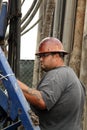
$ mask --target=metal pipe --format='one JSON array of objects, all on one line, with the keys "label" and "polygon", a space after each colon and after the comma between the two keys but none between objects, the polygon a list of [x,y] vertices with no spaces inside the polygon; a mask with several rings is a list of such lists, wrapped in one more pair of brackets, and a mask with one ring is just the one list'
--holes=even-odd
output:
[{"label": "metal pipe", "polygon": [[[77,0],[68,0],[70,1],[66,1],[66,5],[65,16],[64,24],[63,37],[62,41],[65,49],[66,51],[71,52],[72,51],[72,47],[74,35],[74,30],[75,22],[76,10],[77,4]],[[67,55],[65,59],[65,62],[68,66],[69,63],[70,55]]]},{"label": "metal pipe", "polygon": [[61,41],[62,40],[63,26],[64,22],[65,10],[66,1],[64,0],[56,0],[56,5],[55,10],[54,21],[53,34],[54,37],[58,37]]},{"label": "metal pipe", "polygon": [[9,15],[10,23],[9,38],[8,43],[9,41],[9,47],[8,60],[17,78],[18,76],[19,78],[19,72],[20,68],[19,70],[20,65],[19,60],[20,62],[20,32],[21,18],[21,0],[17,0],[13,1],[14,0],[9,0],[10,6],[10,10]]}]

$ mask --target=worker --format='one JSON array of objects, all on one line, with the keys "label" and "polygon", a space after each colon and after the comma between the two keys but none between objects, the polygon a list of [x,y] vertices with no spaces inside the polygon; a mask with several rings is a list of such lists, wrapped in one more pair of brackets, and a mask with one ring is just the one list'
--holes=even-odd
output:
[{"label": "worker", "polygon": [[41,130],[82,130],[82,124],[81,126],[83,110],[84,106],[85,96],[83,85],[81,83],[73,70],[69,67],[64,64],[64,58],[66,54],[68,54],[69,53],[65,51],[61,42],[61,41],[56,38],[52,37],[48,37],[44,39],[40,42],[40,43],[38,51],[35,55],[39,58],[41,67],[45,72],[40,82],[36,88],[36,89],[31,88],[20,81],[18,81],[19,85],[23,92],[27,100],[31,105],[31,107],[32,109],[39,118],[40,125],[39,123],[39,125]]}]

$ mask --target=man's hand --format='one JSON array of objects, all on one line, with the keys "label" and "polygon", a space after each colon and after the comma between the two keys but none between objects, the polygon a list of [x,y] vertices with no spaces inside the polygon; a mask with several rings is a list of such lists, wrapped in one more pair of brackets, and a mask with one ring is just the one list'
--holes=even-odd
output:
[{"label": "man's hand", "polygon": [[30,88],[26,85],[20,81],[18,80],[17,80],[19,85],[23,92],[27,100],[28,101],[30,101],[28,102],[35,106],[41,109],[46,109],[46,105],[42,97],[41,92],[35,89],[31,88]]}]

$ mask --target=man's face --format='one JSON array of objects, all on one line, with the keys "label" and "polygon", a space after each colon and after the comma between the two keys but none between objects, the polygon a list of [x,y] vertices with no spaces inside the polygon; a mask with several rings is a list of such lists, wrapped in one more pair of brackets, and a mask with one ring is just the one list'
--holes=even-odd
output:
[{"label": "man's face", "polygon": [[55,55],[53,55],[50,53],[42,53],[44,54],[40,54],[39,56],[41,67],[43,70],[47,72],[48,71],[56,67],[55,64]]}]

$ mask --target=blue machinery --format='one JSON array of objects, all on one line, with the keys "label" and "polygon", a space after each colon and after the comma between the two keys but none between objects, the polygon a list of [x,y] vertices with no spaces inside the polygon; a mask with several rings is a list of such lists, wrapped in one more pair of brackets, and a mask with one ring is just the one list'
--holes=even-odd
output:
[{"label": "blue machinery", "polygon": [[[4,128],[2,129],[5,130],[14,130],[18,128],[18,126],[23,125],[24,129],[25,130],[40,130],[39,126],[34,126],[31,119],[29,114],[30,108],[30,107],[23,94],[16,80],[15,76],[12,71],[4,54],[4,53],[0,47],[0,81],[2,80],[4,86],[7,92],[7,94],[0,89],[0,107],[2,108],[12,121],[16,121],[14,120],[18,119],[18,121],[14,123],[10,124],[12,125],[7,126]],[[3,113],[2,115],[4,116]],[[1,117],[1,113],[0,115]]]}]

